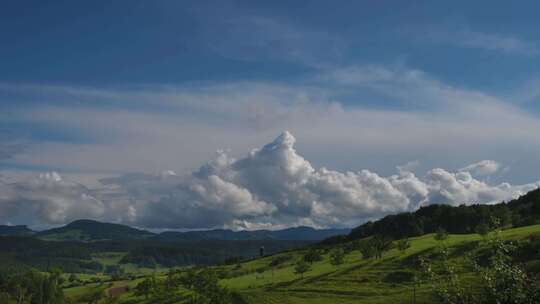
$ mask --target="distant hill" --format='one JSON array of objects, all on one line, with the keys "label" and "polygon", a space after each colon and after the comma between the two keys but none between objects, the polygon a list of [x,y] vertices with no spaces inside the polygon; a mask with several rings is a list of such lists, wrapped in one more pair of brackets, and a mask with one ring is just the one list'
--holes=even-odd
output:
[{"label": "distant hill", "polygon": [[234,240],[238,241],[243,240],[293,240],[314,241],[318,241],[332,236],[348,234],[351,229],[316,229],[309,227],[296,227],[286,229],[273,231],[269,230],[241,231],[236,231],[220,229],[201,231],[179,232],[168,231],[155,236],[153,239],[163,241],[184,241],[207,240]]},{"label": "distant hill", "polygon": [[27,227],[26,225],[9,226],[7,225],[0,225],[0,236],[26,236],[33,235],[35,232]]},{"label": "distant hill", "polygon": [[91,220],[78,220],[61,227],[43,231],[36,234],[38,238],[46,240],[65,241],[87,241],[110,240],[137,240],[148,239],[156,234],[147,231],[133,228],[125,225],[99,222]]},{"label": "distant hill", "polygon": [[221,229],[183,232],[169,231],[158,234],[124,225],[119,224],[105,223],[92,220],[78,220],[61,227],[42,231],[35,234],[38,238],[45,240],[64,241],[91,241],[114,240],[118,241],[123,240],[142,240],[146,239],[156,241],[174,242],[181,241],[240,241],[263,240],[274,240],[293,241],[297,240],[308,241],[319,241],[334,236],[348,234],[351,229],[316,229],[309,227],[297,227],[274,231],[268,230],[242,231],[236,231]]}]

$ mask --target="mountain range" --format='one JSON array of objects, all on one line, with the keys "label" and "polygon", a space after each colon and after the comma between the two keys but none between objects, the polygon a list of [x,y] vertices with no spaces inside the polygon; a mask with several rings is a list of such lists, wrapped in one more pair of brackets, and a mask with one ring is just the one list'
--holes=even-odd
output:
[{"label": "mountain range", "polygon": [[0,225],[0,236],[26,236],[33,235],[35,232],[30,229],[25,225],[18,225],[14,226],[6,225]]},{"label": "mountain range", "polygon": [[81,219],[83,220],[77,220],[61,227],[40,231],[33,231],[25,226],[10,226],[0,225],[0,236],[33,236],[43,240],[64,241],[81,241],[86,242],[108,240],[150,240],[170,242],[211,240],[232,241],[255,240],[283,240],[292,241],[296,240],[309,241],[319,241],[333,236],[349,234],[350,229],[316,229],[309,227],[298,227],[276,230],[232,231],[234,230],[220,229],[182,232],[174,231],[167,231],[160,233],[156,233],[119,224],[105,223],[93,220]]}]

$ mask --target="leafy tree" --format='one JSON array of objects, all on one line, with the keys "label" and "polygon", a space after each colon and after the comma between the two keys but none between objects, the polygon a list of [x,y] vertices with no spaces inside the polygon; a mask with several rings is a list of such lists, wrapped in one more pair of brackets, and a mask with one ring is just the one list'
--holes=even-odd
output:
[{"label": "leafy tree", "polygon": [[[481,266],[471,260],[477,272],[481,274],[480,286],[473,286],[461,276],[459,271],[448,259],[449,255],[447,248],[442,247],[439,256],[433,261],[421,260],[422,266],[435,294],[441,303],[447,304],[527,304],[540,303],[540,281],[513,262],[512,258],[516,247],[512,242],[502,240],[498,232],[490,239],[488,245],[489,261],[487,265]],[[483,293],[478,293],[478,289],[482,289]]]},{"label": "leafy tree", "polygon": [[300,274],[302,279],[305,273],[311,270],[311,267],[309,263],[304,260],[299,260],[295,265],[294,270],[295,274]]},{"label": "leafy tree", "polygon": [[156,281],[154,277],[150,277],[145,279],[136,285],[134,292],[136,296],[144,296],[148,301],[148,298],[151,293],[155,287],[156,285]]},{"label": "leafy tree", "polygon": [[292,256],[290,255],[279,255],[274,258],[273,258],[269,264],[270,267],[274,267],[282,264],[292,259]]},{"label": "leafy tree", "polygon": [[320,261],[322,260],[322,256],[321,251],[315,248],[310,248],[303,258],[304,260],[305,261],[311,264],[315,263],[314,262]]},{"label": "leafy tree", "polygon": [[490,241],[490,245],[492,254],[489,266],[480,269],[482,276],[485,293],[485,302],[490,303],[501,303],[524,304],[540,303],[540,281],[526,272],[523,268],[513,262],[511,258],[516,248],[511,242],[505,242],[500,236],[498,231]]},{"label": "leafy tree", "polygon": [[105,288],[101,287],[96,287],[98,288],[94,288],[85,294],[80,298],[79,297],[79,301],[90,304],[96,304],[105,297]]},{"label": "leafy tree", "polygon": [[382,257],[383,253],[391,248],[392,244],[392,240],[391,239],[381,235],[377,235],[361,242],[359,246],[359,250],[363,258],[369,259],[373,257],[377,259]]},{"label": "leafy tree", "polygon": [[181,279],[182,284],[188,289],[192,290],[195,293],[192,299],[192,303],[197,304],[228,304],[232,303],[231,293],[225,288],[219,286],[217,273],[211,269],[205,269],[201,271],[189,270]]},{"label": "leafy tree", "polygon": [[438,228],[434,237],[434,239],[441,242],[447,239],[448,238],[448,234],[446,230],[442,228]]},{"label": "leafy tree", "polygon": [[2,280],[6,280],[0,285],[0,293],[2,297],[12,299],[18,304],[26,303],[39,304],[43,303],[52,304],[60,304],[64,303],[64,297],[60,283],[59,285],[60,272],[56,272],[49,274],[43,274],[36,271],[30,271],[28,272],[14,275]]},{"label": "leafy tree", "polygon": [[78,277],[73,273],[69,276],[68,280],[70,283],[74,283],[74,282],[78,281]]},{"label": "leafy tree", "polygon": [[480,223],[476,228],[476,233],[477,233],[483,237],[484,239],[487,238],[488,235],[491,230],[489,225],[486,223]]},{"label": "leafy tree", "polygon": [[421,259],[421,263],[424,273],[432,287],[436,296],[441,304],[478,304],[475,294],[469,291],[463,282],[456,269],[452,264],[448,262],[448,253],[447,249],[443,247],[440,252],[439,260],[432,262],[425,259]]},{"label": "leafy tree", "polygon": [[345,255],[344,252],[345,251],[341,248],[337,248],[332,251],[330,255],[330,261],[332,265],[337,266],[343,264]]},{"label": "leafy tree", "polygon": [[124,274],[125,272],[123,268],[121,266],[117,265],[107,265],[105,269],[105,273],[109,275],[114,280],[120,280]]},{"label": "leafy tree", "polygon": [[408,238],[406,238],[399,240],[397,243],[397,247],[399,251],[405,252],[408,248],[412,247],[411,246],[410,242]]},{"label": "leafy tree", "polygon": [[370,242],[364,242],[359,246],[359,250],[362,257],[362,258],[367,259],[369,259],[375,256],[376,254],[376,250],[372,245]]}]

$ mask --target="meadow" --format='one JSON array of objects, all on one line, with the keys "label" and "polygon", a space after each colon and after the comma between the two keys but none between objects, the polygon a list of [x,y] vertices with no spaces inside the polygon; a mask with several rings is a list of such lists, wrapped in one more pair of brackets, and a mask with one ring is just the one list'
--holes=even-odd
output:
[{"label": "meadow", "polygon": [[[418,264],[418,258],[422,256],[430,256],[443,246],[449,251],[450,262],[473,288],[477,280],[473,270],[467,266],[467,257],[477,255],[486,241],[486,236],[475,234],[452,234],[442,241],[435,240],[435,234],[428,234],[410,239],[410,247],[405,250],[395,248],[385,251],[381,258],[363,258],[357,249],[345,254],[342,265],[332,265],[330,254],[335,246],[327,245],[319,248],[322,253],[321,260],[310,264],[310,270],[301,275],[295,273],[295,264],[309,252],[309,247],[284,252],[229,265],[211,267],[221,277],[219,284],[233,293],[234,303],[254,304],[277,303],[305,304],[334,303],[434,303],[434,296],[430,280],[425,277]],[[98,276],[104,283],[91,283],[63,290],[67,298],[76,299],[99,286],[105,286],[105,292],[111,288],[128,287],[128,291],[113,301],[120,303],[149,303],[145,297],[134,295],[133,290],[139,282],[151,276],[159,280],[166,278],[168,269],[162,267],[155,269],[139,269],[133,265],[127,265],[126,272],[134,278],[114,281],[108,280],[101,275],[80,275],[86,281]],[[531,236],[540,234],[540,225],[522,227],[503,230],[500,235],[506,240],[524,240]],[[118,254],[103,254],[94,258],[105,264],[113,264],[121,258]],[[529,260],[527,264],[538,266],[539,260]],[[188,303],[187,298],[173,303]],[[190,294],[185,290],[179,290],[179,294]],[[188,269],[177,269],[180,273]]]}]

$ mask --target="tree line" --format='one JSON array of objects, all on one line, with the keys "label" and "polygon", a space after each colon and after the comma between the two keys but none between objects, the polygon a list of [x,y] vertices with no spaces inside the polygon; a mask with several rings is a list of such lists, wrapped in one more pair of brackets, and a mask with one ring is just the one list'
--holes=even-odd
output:
[{"label": "tree line", "polygon": [[377,221],[370,221],[353,229],[349,235],[333,237],[325,240],[323,244],[341,243],[376,235],[380,235],[395,239],[407,238],[435,232],[440,228],[452,234],[467,234],[479,232],[499,225],[504,228],[525,226],[540,223],[540,188],[509,202],[504,202],[492,205],[480,204],[454,206],[444,205],[431,205],[422,207],[414,212],[407,212],[394,215],[389,215]]}]

